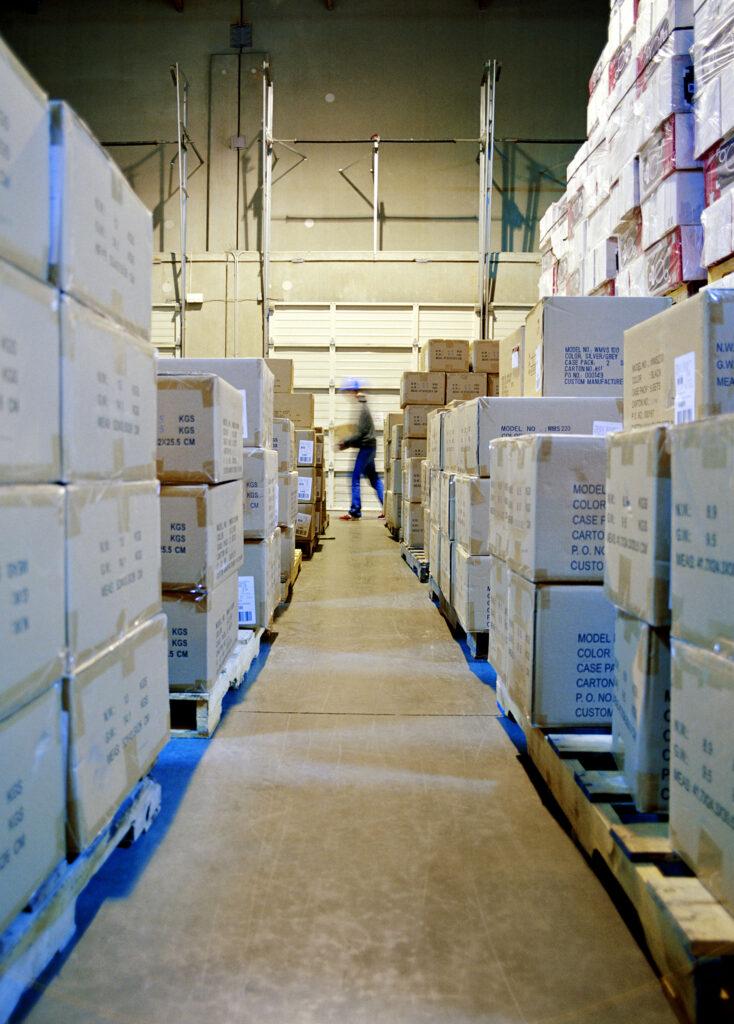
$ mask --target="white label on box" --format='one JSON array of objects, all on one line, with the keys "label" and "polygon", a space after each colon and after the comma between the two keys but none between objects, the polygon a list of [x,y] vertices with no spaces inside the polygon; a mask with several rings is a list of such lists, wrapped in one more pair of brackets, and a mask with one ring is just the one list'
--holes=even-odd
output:
[{"label": "white label on box", "polygon": [[311,477],[298,477],[298,500],[307,503],[311,501],[312,489],[312,481]]},{"label": "white label on box", "polygon": [[256,608],[254,578],[253,576],[238,577],[238,598],[239,620],[240,626],[252,625],[256,619]]},{"label": "white label on box", "polygon": [[535,358],[535,385],[537,393],[542,391],[542,344],[540,344],[536,347]]},{"label": "white label on box", "polygon": [[247,438],[249,434],[248,427],[247,404],[247,392],[243,389],[239,389],[242,397],[242,434],[243,438]]},{"label": "white label on box", "polygon": [[520,350],[519,346],[515,346],[517,347],[513,347],[511,354],[511,367],[514,371],[519,368],[520,354]]},{"label": "white label on box", "polygon": [[311,440],[299,440],[298,459],[298,465],[311,465],[314,461],[313,457],[314,451],[314,442]]},{"label": "white label on box", "polygon": [[695,364],[695,352],[691,351],[675,358],[674,370],[675,374],[675,404],[674,415],[676,424],[691,422],[695,417],[695,395],[696,387]]},{"label": "white label on box", "polygon": [[593,436],[605,437],[609,434],[623,430],[623,425],[621,422],[611,421],[593,421]]}]

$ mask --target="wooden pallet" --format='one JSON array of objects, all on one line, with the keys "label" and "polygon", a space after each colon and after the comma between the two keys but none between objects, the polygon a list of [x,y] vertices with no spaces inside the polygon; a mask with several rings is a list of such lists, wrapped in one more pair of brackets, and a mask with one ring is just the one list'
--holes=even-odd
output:
[{"label": "wooden pallet", "polygon": [[135,786],[121,806],[113,819],[100,833],[91,845],[71,863],[63,862],[36,893],[27,907],[0,937],[0,1024],[5,1024],[25,991],[36,981],[57,954],[67,946],[75,932],[76,899],[118,846],[129,846],[148,830],[159,812],[161,804],[161,786],[147,776]]},{"label": "wooden pallet", "polygon": [[708,283],[714,283],[730,273],[734,272],[734,256],[731,256],[708,269]]},{"label": "wooden pallet", "polygon": [[427,554],[423,549],[417,549],[408,547],[405,542],[401,542],[400,546],[402,558],[406,563],[418,577],[421,582],[427,582],[429,574],[429,566]]},{"label": "wooden pallet", "polygon": [[431,576],[429,571],[428,582],[430,598],[446,620],[451,630],[456,636],[465,638],[471,657],[475,660],[486,660],[488,653],[488,632],[467,631],[459,620],[455,610],[446,599],[435,578]]},{"label": "wooden pallet", "polygon": [[281,595],[280,606],[285,605],[291,599],[295,583],[300,573],[303,559],[303,554],[300,549],[296,549],[290,574],[288,578],[281,581]]},{"label": "wooden pallet", "polygon": [[204,692],[169,692],[172,736],[208,738],[214,733],[221,719],[223,700],[229,689],[237,689],[243,682],[252,664],[259,654],[261,641],[266,631],[260,628],[253,630],[239,630],[238,641],[210,691]]},{"label": "wooden pallet", "polygon": [[319,541],[319,536],[315,536],[309,539],[297,538],[296,541],[296,548],[301,551],[303,560],[309,560],[312,558]]},{"label": "wooden pallet", "polygon": [[399,542],[400,540],[400,529],[389,524],[385,521],[385,527],[388,532],[390,536],[394,541]]},{"label": "wooden pallet", "polygon": [[666,297],[670,298],[672,302],[677,304],[694,295],[705,285],[706,281],[695,281],[691,282],[684,282],[666,293]]},{"label": "wooden pallet", "polygon": [[679,1013],[693,1024],[723,1024],[734,1020],[734,918],[709,893],[671,848],[666,816],[637,814],[634,804],[621,776],[611,765],[611,738],[608,732],[551,732],[532,727],[514,706],[500,679],[497,692],[499,708],[513,717],[526,736],[528,754],[561,809],[579,845],[590,858],[601,858],[635,910],[665,991]]}]

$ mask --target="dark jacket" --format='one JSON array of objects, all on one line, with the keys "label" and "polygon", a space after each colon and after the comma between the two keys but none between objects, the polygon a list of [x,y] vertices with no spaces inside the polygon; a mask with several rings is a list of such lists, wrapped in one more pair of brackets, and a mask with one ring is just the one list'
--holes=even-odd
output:
[{"label": "dark jacket", "polygon": [[376,439],[374,422],[368,406],[366,397],[360,396],[359,400],[361,408],[357,428],[357,432],[351,437],[342,442],[344,448],[376,448]]}]

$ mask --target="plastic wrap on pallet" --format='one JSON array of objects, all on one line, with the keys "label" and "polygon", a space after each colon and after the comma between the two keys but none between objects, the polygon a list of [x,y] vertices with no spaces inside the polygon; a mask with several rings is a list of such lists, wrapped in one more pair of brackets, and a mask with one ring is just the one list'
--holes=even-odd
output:
[{"label": "plastic wrap on pallet", "polygon": [[666,177],[676,171],[699,168],[701,164],[693,155],[694,144],[693,117],[688,114],[673,114],[657,128],[640,151],[640,196],[643,201],[651,194]]},{"label": "plastic wrap on pallet", "polygon": [[603,287],[615,279],[617,274],[617,263],[618,243],[616,237],[606,239],[594,248],[591,254],[591,259],[587,258],[586,263],[587,269],[592,264],[586,280],[587,292],[597,294],[610,294],[609,290]]},{"label": "plastic wrap on pallet", "polygon": [[643,253],[629,263],[625,268],[619,269],[615,283],[615,294],[621,296],[642,297],[648,295],[645,273],[645,257]]},{"label": "plastic wrap on pallet", "polygon": [[585,196],[583,186],[577,188],[573,194],[569,194],[568,207],[568,238],[572,240],[577,227],[583,223],[585,219]]},{"label": "plastic wrap on pallet", "polygon": [[705,266],[709,267],[729,257],[734,251],[734,191],[730,188],[720,195],[701,213],[701,221],[704,233],[703,262]]},{"label": "plastic wrap on pallet", "polygon": [[636,76],[635,43],[634,36],[630,36],[615,50],[610,59],[608,70],[608,81],[609,103],[610,109],[614,109],[634,85]]},{"label": "plastic wrap on pallet", "polygon": [[645,136],[641,120],[636,119],[634,111],[634,96],[631,92],[610,116],[606,126],[606,135],[608,142],[608,156],[610,173],[612,180],[617,178],[626,164],[634,158],[645,141]]},{"label": "plastic wrap on pallet", "polygon": [[704,280],[706,275],[702,265],[703,232],[701,227],[683,226],[677,228],[645,252],[645,278],[646,294],[655,295],[664,295],[686,282]]},{"label": "plastic wrap on pallet", "polygon": [[689,54],[691,35],[689,31],[676,31],[661,50],[642,72],[636,81],[634,108],[635,117],[641,122],[645,136],[650,135],[660,123],[674,113],[693,113],[693,61]]},{"label": "plastic wrap on pallet", "polygon": [[671,38],[675,33],[688,32],[688,39],[685,44],[685,51],[689,50],[693,40],[693,0],[640,0],[635,33],[636,61],[636,75],[640,76],[652,62],[657,61],[667,46],[672,46]]},{"label": "plastic wrap on pallet", "polygon": [[608,105],[609,89],[609,64],[613,51],[612,44],[608,42],[598,60],[592,72],[588,85],[589,97],[587,108],[587,134],[591,134],[598,125],[603,122],[605,111]]},{"label": "plastic wrap on pallet", "polygon": [[697,170],[676,172],[663,179],[657,187],[642,203],[642,247],[645,251],[678,225],[697,225],[701,223],[701,214],[704,204],[704,192],[703,173]]},{"label": "plastic wrap on pallet", "polygon": [[734,135],[726,140],[720,142],[704,157],[704,197],[705,205],[709,206],[717,200],[725,190],[734,185]]},{"label": "plastic wrap on pallet", "polygon": [[643,254],[642,241],[642,223],[641,212],[638,207],[618,228],[617,236],[618,240],[618,263],[620,268],[626,267]]},{"label": "plastic wrap on pallet", "polygon": [[582,296],[586,294],[586,260],[584,260],[570,271],[566,280],[566,287],[565,294],[568,296]]},{"label": "plastic wrap on pallet", "polygon": [[711,0],[697,12],[692,51],[695,80],[695,151],[697,156],[701,156],[734,128],[734,5]]},{"label": "plastic wrap on pallet", "polygon": [[609,223],[611,232],[616,233],[620,226],[626,222],[640,204],[639,181],[639,164],[636,157],[625,165],[617,180],[610,191],[609,206]]}]

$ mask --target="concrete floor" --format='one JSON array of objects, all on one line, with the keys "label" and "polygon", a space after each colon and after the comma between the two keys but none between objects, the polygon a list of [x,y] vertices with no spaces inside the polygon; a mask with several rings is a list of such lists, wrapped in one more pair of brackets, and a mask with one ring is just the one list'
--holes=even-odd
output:
[{"label": "concrete floor", "polygon": [[[231,708],[211,744],[176,740],[160,763],[169,813],[135,849],[117,853],[106,870],[111,889],[89,913],[80,939],[26,1016],[34,1024],[469,1024],[667,1024],[674,1020],[652,971],[583,857],[541,802],[499,720],[493,690],[479,680],[380,523],[334,523],[322,551],[303,569],[291,607],[279,621],[278,636],[252,689]],[[130,857],[143,858],[144,868],[115,893],[115,871],[127,871]],[[176,808],[175,775],[203,752]]]}]

